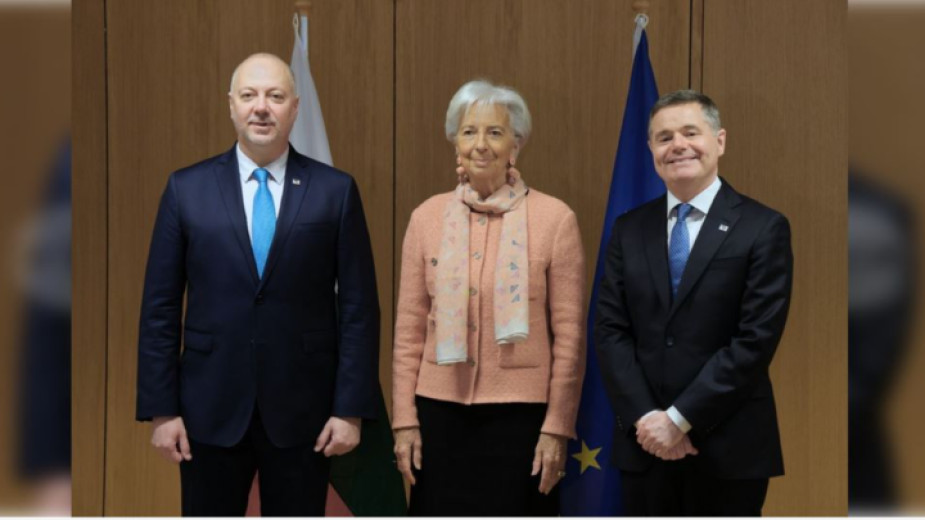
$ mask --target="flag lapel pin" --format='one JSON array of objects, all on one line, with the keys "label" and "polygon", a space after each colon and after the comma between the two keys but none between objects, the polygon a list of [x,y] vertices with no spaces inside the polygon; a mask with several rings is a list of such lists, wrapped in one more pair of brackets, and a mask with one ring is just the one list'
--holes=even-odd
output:
[{"label": "flag lapel pin", "polygon": [[297,186],[301,184],[301,180],[297,178],[293,178],[292,180],[292,184]]},{"label": "flag lapel pin", "polygon": [[729,228],[730,227],[726,224],[720,224],[719,226],[719,230],[723,232],[727,232]]}]

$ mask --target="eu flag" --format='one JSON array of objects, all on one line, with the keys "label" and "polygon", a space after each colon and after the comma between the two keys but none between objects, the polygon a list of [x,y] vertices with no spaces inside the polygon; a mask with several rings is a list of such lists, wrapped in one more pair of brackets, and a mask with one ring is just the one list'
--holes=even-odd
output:
[{"label": "eu flag", "polygon": [[614,221],[620,215],[664,193],[666,188],[654,169],[652,156],[647,144],[649,111],[659,97],[648,53],[648,45],[645,31],[641,29],[641,37],[635,53],[630,83],[613,172],[591,295],[591,306],[588,313],[587,366],[577,423],[578,441],[569,441],[565,477],[561,484],[560,513],[565,516],[615,516],[623,513],[619,470],[609,465],[614,427],[613,413],[606,396],[593,342],[593,328],[598,287],[603,272],[606,246],[609,242]]}]

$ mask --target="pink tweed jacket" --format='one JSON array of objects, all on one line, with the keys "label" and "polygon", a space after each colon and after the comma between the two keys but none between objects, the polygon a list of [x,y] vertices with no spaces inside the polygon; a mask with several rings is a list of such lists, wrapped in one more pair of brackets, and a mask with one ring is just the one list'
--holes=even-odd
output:
[{"label": "pink tweed jacket", "polygon": [[414,395],[465,404],[524,402],[549,404],[541,432],[575,438],[576,418],[585,366],[585,284],[584,255],[575,213],[559,200],[531,188],[527,198],[529,285],[529,336],[525,343],[499,346],[494,339],[493,303],[492,299],[495,267],[503,216],[472,212],[470,218],[469,362],[443,366],[436,365],[434,313],[435,281],[442,231],[444,210],[453,192],[432,196],[413,212],[403,243],[400,288],[397,309],[393,365],[393,429],[419,426]]}]

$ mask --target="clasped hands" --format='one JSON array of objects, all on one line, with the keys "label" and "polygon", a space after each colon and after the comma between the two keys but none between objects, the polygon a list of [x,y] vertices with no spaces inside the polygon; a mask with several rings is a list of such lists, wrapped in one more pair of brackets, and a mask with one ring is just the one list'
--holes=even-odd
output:
[{"label": "clasped hands", "polygon": [[689,436],[682,431],[671,419],[665,411],[658,411],[642,417],[636,424],[636,434],[637,442],[649,453],[663,460],[679,460],[688,455],[697,455],[698,451],[691,443]]}]

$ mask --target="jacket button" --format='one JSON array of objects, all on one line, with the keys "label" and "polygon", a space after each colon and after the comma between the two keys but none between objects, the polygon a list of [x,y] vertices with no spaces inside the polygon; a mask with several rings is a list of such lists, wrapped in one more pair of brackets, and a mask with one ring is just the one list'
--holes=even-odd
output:
[{"label": "jacket button", "polygon": [[262,305],[264,303],[265,299],[263,294],[261,293],[257,295],[255,299],[255,303],[258,305]]},{"label": "jacket button", "polygon": [[666,338],[666,346],[671,347],[674,345],[674,338],[670,336]]},{"label": "jacket button", "polygon": [[471,295],[469,296],[474,296],[478,294],[478,290],[477,289],[473,287],[474,288],[470,288],[469,294]]}]

